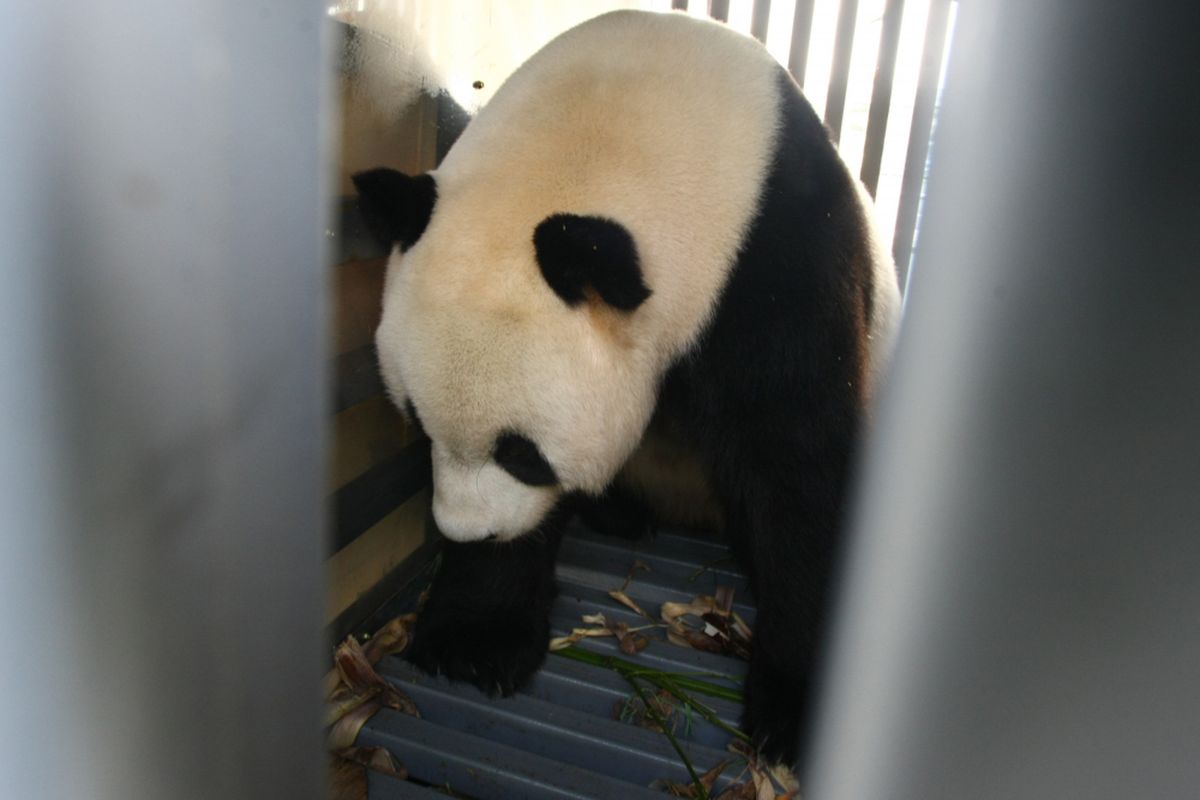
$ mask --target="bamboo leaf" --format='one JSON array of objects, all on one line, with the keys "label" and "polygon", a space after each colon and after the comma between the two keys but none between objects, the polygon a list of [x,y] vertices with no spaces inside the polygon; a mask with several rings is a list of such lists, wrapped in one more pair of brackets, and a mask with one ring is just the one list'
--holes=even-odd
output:
[{"label": "bamboo leaf", "polygon": [[622,590],[612,590],[607,593],[611,598],[634,611],[641,616],[653,622],[657,621],[638,604],[633,600]]}]

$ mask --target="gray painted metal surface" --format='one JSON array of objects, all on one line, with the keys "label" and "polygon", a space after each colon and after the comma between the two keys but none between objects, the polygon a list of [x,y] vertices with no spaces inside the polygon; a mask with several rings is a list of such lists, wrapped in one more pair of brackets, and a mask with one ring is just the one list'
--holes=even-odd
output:
[{"label": "gray painted metal surface", "polygon": [[1200,796],[1200,379],[1200,54],[1195,41],[1200,9],[1194,2],[1157,4],[980,0],[961,4],[929,189],[928,210],[891,383],[876,419],[876,447],[867,470],[840,636],[815,763],[814,800],[988,800],[1004,798],[1192,798]]},{"label": "gray painted metal surface", "polygon": [[376,772],[368,770],[368,797],[372,800],[446,800],[448,795],[444,792]]},{"label": "gray painted metal surface", "polygon": [[[511,698],[490,698],[473,687],[423,675],[399,658],[386,658],[378,671],[413,699],[422,716],[419,720],[394,712],[376,714],[360,735],[357,744],[387,747],[415,780],[478,798],[617,798],[664,797],[650,785],[658,779],[687,783],[688,771],[664,734],[619,719],[619,710],[634,694],[626,680],[614,671],[551,654],[531,683]],[[745,578],[728,564],[728,550],[718,542],[678,533],[662,533],[641,543],[601,536],[575,524],[563,542],[558,571],[560,593],[552,612],[553,635],[564,635],[575,627],[587,627],[580,616],[602,612],[608,619],[639,627],[649,621],[609,597],[607,591],[621,587],[636,561],[649,565],[650,571],[635,570],[625,593],[656,619],[663,601],[689,601],[699,594],[712,594],[718,585],[736,587],[737,613],[753,621],[754,607],[746,603]],[[672,645],[658,628],[644,631],[652,643],[635,657],[620,653],[613,638],[587,639],[579,646],[669,672],[718,672],[730,678],[711,678],[712,683],[738,687],[748,665],[736,659]],[[735,757],[726,750],[732,736],[694,714],[675,734],[699,772]],[[372,777],[371,798],[422,797],[398,781]],[[725,723],[736,727],[742,709],[738,703],[697,695]],[[716,782],[718,792],[738,776],[736,764]]]},{"label": "gray painted metal surface", "polygon": [[0,390],[0,798],[303,799],[323,795],[320,705],[325,401],[325,221],[323,7],[289,0],[261,0],[252,9],[231,0],[183,0],[171,3],[0,4]]}]

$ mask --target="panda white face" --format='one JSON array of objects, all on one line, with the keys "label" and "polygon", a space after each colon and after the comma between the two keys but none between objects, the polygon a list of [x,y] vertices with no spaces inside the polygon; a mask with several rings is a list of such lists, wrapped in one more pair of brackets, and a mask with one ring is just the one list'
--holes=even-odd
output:
[{"label": "panda white face", "polygon": [[[510,539],[535,529],[565,492],[602,493],[638,445],[651,416],[663,374],[696,341],[714,307],[756,211],[780,122],[776,84],[779,67],[760,45],[728,29],[678,15],[617,12],[591,21],[551,42],[517,70],[471,123],[436,172],[413,179],[385,169],[355,176],[365,221],[379,237],[408,249],[392,255],[377,342],[384,380],[401,408],[409,400],[433,443],[434,514],[444,533],[455,540]],[[530,482],[523,471],[540,459],[554,480]],[[613,53],[637,52],[636,63]]]},{"label": "panda white face", "polygon": [[[459,248],[434,234],[435,219],[427,236],[408,253],[393,255],[385,291],[384,313],[376,338],[383,376],[394,401],[420,423],[432,443],[435,518],[441,531],[453,540],[511,539],[535,530],[567,491],[601,492],[635,447],[652,411],[656,386],[638,366],[639,358],[636,348],[616,348],[590,320],[591,314],[570,307],[549,289],[534,263],[523,265],[533,284],[518,305],[482,287],[459,286],[436,268],[443,258],[480,257],[476,254],[443,252]],[[528,253],[491,252],[491,258],[535,258],[529,239],[523,237]]]},{"label": "panda white face", "polygon": [[[508,433],[498,437],[491,456],[473,460],[459,459],[436,440],[433,445],[434,481],[433,510],[440,529],[447,537],[461,542],[490,538],[508,540],[536,529],[556,503],[560,492],[555,474],[533,443],[519,434]],[[502,460],[500,452],[504,437],[518,437],[529,456],[519,461]],[[544,472],[547,477],[540,482],[529,482],[526,476],[532,472]]]}]

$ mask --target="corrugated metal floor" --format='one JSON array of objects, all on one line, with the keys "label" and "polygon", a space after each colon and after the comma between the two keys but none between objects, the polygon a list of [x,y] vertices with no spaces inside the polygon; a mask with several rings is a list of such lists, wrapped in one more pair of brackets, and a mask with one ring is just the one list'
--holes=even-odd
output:
[{"label": "corrugated metal floor", "polygon": [[[616,719],[615,709],[633,693],[629,683],[614,671],[551,654],[533,681],[513,698],[491,699],[473,687],[424,676],[397,657],[385,658],[377,670],[412,698],[423,718],[419,719],[386,709],[376,714],[359,735],[358,745],[387,747],[415,781],[435,787],[449,787],[457,796],[502,800],[509,798],[594,798],[599,800],[665,797],[662,791],[648,787],[658,778],[687,783],[689,774],[664,734]],[[719,584],[736,588],[734,609],[752,626],[754,614],[743,575],[734,570],[725,545],[682,533],[664,533],[637,543],[601,536],[575,524],[564,539],[558,569],[560,593],[551,614],[554,636],[585,626],[580,615],[602,612],[608,620],[639,626],[647,621],[607,596],[609,590],[620,588],[636,559],[651,567],[649,571],[637,570],[625,593],[656,618],[663,601],[689,601],[699,594],[712,595]],[[649,668],[675,672],[714,672],[741,678],[747,669],[744,661],[669,644],[660,628],[646,631],[652,643],[635,657],[621,654],[614,638],[588,638],[579,645],[585,649],[643,663]],[[694,715],[675,735],[699,773],[728,758],[730,734]],[[446,797],[432,789],[371,772],[370,797],[374,800]],[[711,697],[697,697],[727,723],[736,727],[740,705]],[[719,793],[739,771],[731,768],[713,787]]]}]

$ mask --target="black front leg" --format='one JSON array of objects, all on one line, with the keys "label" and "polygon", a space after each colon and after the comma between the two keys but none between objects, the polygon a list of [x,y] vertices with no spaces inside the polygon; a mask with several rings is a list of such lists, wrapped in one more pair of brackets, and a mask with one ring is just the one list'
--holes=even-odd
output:
[{"label": "black front leg", "polygon": [[549,610],[556,592],[554,569],[564,521],[558,513],[538,530],[511,542],[444,542],[441,564],[425,607],[420,612],[406,658],[427,673],[472,683],[489,694],[511,695],[535,673],[545,659],[549,635]]}]

